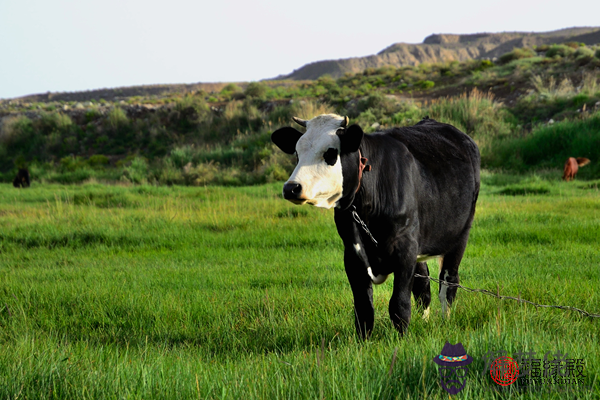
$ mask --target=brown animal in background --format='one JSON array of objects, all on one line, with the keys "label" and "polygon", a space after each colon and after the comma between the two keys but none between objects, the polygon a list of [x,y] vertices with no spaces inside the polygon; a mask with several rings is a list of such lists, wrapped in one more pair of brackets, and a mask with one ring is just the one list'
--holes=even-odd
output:
[{"label": "brown animal in background", "polygon": [[13,186],[17,188],[21,188],[21,187],[25,188],[30,186],[30,175],[27,169],[19,169],[18,173],[13,181]]},{"label": "brown animal in background", "polygon": [[590,163],[590,160],[586,158],[577,158],[569,157],[566,162],[564,168],[563,180],[568,181],[573,180],[575,176],[578,171],[578,167],[584,166]]}]

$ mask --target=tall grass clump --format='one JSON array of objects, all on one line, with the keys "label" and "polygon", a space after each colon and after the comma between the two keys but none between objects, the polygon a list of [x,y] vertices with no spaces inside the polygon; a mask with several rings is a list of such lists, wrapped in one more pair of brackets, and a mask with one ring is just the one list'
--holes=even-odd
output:
[{"label": "tall grass clump", "polygon": [[107,120],[107,124],[110,128],[114,130],[118,130],[124,128],[128,126],[130,121],[125,112],[122,108],[118,107],[114,107],[109,111]]},{"label": "tall grass clump", "polygon": [[511,128],[508,122],[506,122],[507,115],[501,103],[494,101],[494,95],[490,92],[483,92],[475,88],[471,92],[463,94],[457,97],[445,98],[432,102],[427,109],[431,117],[439,121],[451,124],[462,130],[474,139],[478,144],[482,152],[488,149],[494,140],[510,135]]},{"label": "tall grass clump", "polygon": [[[302,119],[311,119],[316,116],[323,114],[334,113],[335,111],[334,107],[326,103],[320,102],[313,100],[302,100],[298,101],[294,101],[291,106],[291,111],[292,115],[298,117]],[[290,121],[285,122],[289,123]]]}]

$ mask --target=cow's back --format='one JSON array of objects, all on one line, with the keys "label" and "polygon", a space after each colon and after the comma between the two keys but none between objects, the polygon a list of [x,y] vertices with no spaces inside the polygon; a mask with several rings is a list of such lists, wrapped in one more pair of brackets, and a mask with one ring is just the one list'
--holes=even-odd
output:
[{"label": "cow's back", "polygon": [[397,178],[397,189],[406,193],[409,185],[416,201],[422,241],[425,251],[435,251],[428,246],[437,247],[440,243],[444,248],[447,238],[456,236],[469,229],[474,213],[480,186],[480,154],[477,146],[469,136],[452,126],[429,119],[425,119],[415,126],[392,129],[374,136],[382,136],[376,140],[388,155],[397,153],[389,149],[396,146],[405,149],[401,157],[388,157],[380,167],[386,170],[396,170],[401,171]]}]

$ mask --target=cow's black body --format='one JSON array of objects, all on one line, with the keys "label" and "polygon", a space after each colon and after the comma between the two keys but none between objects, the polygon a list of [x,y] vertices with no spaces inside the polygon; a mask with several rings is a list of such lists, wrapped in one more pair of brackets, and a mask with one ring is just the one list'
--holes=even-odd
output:
[{"label": "cow's black body", "polygon": [[[344,196],[335,212],[335,220],[339,234],[345,245],[344,259],[346,271],[354,294],[357,331],[365,336],[371,331],[374,318],[371,281],[365,268],[370,265],[375,275],[394,273],[394,290],[389,306],[390,317],[401,333],[410,321],[410,292],[414,293],[418,305],[427,309],[431,299],[428,279],[412,278],[415,273],[429,275],[426,263],[416,261],[418,255],[443,255],[443,266],[439,276],[450,282],[458,283],[458,268],[465,249],[474,215],[480,184],[479,178],[480,158],[477,146],[469,137],[452,126],[426,118],[417,125],[364,136],[359,150],[372,166],[372,170],[363,174],[359,189],[355,194],[359,162],[357,153],[342,154],[344,177]],[[375,245],[354,220],[351,214],[351,205],[356,207],[357,212],[379,243]],[[448,304],[452,302],[457,289],[450,288],[446,293]],[[356,244],[360,245],[361,251],[356,251]]]},{"label": "cow's black body", "polygon": [[[373,328],[374,314],[372,295],[372,280],[368,272],[370,266],[373,276],[394,274],[393,294],[389,304],[389,314],[396,328],[403,333],[411,318],[411,291],[421,309],[428,309],[431,300],[429,280],[414,277],[415,273],[428,276],[429,272],[426,262],[417,262],[426,255],[443,257],[440,279],[458,284],[458,270],[468,239],[479,191],[480,154],[476,144],[468,136],[452,126],[426,118],[413,127],[397,128],[365,136],[358,125],[347,126],[342,122],[336,134],[340,140],[340,155],[342,182],[342,196],[336,204],[335,217],[338,232],[344,243],[344,264],[354,297],[356,329],[361,336],[367,337]],[[291,153],[302,134],[292,128],[283,128],[272,134],[273,141],[286,152]],[[298,204],[304,202],[304,182],[297,182],[291,179],[284,186],[284,197]],[[445,288],[440,290],[440,300],[450,305],[455,297],[456,288]],[[352,216],[354,209],[379,243],[374,243]],[[361,156],[367,158],[372,169],[361,174]]]}]

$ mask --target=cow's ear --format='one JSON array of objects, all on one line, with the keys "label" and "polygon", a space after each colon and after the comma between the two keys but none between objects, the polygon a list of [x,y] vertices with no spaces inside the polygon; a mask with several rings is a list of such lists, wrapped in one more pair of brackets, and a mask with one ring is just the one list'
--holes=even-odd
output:
[{"label": "cow's ear", "polygon": [[341,153],[343,154],[356,152],[358,150],[363,138],[364,134],[362,129],[358,124],[354,124],[344,130],[339,130],[337,134],[340,138],[341,144]]},{"label": "cow's ear", "polygon": [[271,140],[283,151],[288,154],[294,154],[295,152],[296,143],[303,134],[303,133],[291,127],[283,127],[273,132],[271,136]]}]

